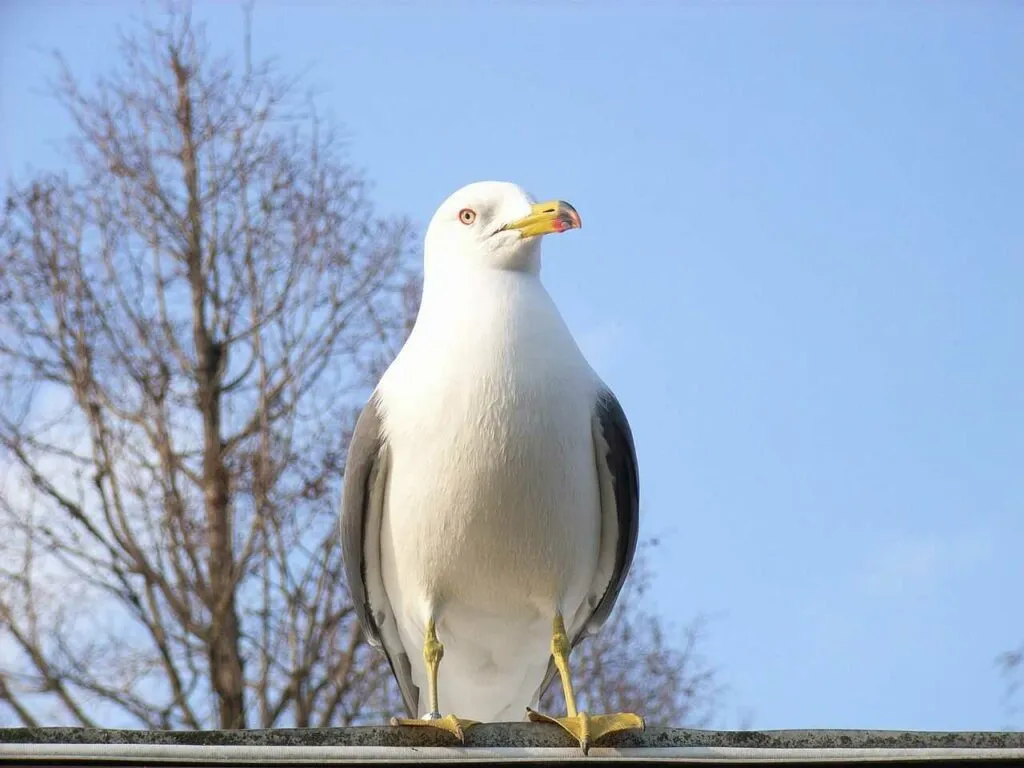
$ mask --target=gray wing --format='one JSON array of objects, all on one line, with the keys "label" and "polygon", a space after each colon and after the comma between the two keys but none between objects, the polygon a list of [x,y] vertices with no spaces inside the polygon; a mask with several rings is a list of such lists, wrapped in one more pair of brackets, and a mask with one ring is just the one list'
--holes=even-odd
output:
[{"label": "gray wing", "polygon": [[598,578],[603,581],[606,571],[601,565],[611,560],[611,573],[603,594],[584,625],[585,632],[590,635],[600,629],[611,613],[628,574],[636,550],[639,528],[639,475],[633,436],[626,416],[614,393],[603,387],[597,399],[594,414],[595,427],[594,434],[595,454],[601,491],[602,525],[601,551],[599,557]]},{"label": "gray wing", "polygon": [[389,450],[382,432],[378,399],[375,392],[358,417],[346,460],[340,525],[343,562],[350,595],[360,625],[369,642],[384,652],[401,691],[403,700],[411,716],[416,716],[419,696],[419,691],[412,678],[409,659],[400,639],[392,610],[383,587],[380,557],[380,532],[385,490],[389,468]]},{"label": "gray wing", "polygon": [[[586,636],[596,633],[608,619],[628,574],[636,550],[639,527],[639,475],[634,443],[629,424],[621,405],[611,391],[602,387],[596,401],[593,414],[593,438],[600,494],[602,522],[598,566],[590,597],[573,619],[568,631],[573,648]],[[552,660],[542,683],[535,696],[537,701],[557,674]]]}]

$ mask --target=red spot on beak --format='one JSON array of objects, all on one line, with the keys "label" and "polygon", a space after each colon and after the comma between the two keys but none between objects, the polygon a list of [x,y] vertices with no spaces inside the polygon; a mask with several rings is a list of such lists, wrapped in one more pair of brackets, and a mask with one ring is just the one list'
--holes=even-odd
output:
[{"label": "red spot on beak", "polygon": [[563,232],[572,228],[581,228],[581,223],[580,216],[576,210],[564,203],[554,223],[554,227],[557,232]]}]

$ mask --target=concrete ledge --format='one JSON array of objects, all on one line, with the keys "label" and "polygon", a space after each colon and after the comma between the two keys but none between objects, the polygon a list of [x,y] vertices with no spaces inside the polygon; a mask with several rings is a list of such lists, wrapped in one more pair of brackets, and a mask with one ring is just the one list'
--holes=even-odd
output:
[{"label": "concrete ledge", "polygon": [[513,762],[529,765],[543,765],[591,759],[638,765],[667,762],[754,764],[777,761],[795,765],[846,764],[959,764],[965,762],[1024,766],[1024,733],[992,732],[932,732],[833,730],[727,731],[651,728],[641,733],[622,733],[593,748],[586,759],[568,736],[554,726],[526,723],[485,723],[468,730],[465,746],[432,729],[373,726],[349,728],[218,731],[138,731],[67,728],[0,728],[0,763],[23,765],[149,765],[153,764],[224,765],[353,764],[380,763],[471,762],[479,765]]},{"label": "concrete ledge", "polygon": [[[456,741],[439,730],[385,726],[364,726],[344,728],[190,731],[143,731],[72,728],[0,728],[0,746],[8,744],[53,744],[242,746],[437,747],[457,745]],[[613,735],[603,746],[626,748],[710,747],[791,749],[868,748],[910,749],[915,748],[995,748],[1024,749],[1024,732],[923,732],[876,730],[816,730],[720,731],[649,727],[645,731]],[[465,747],[571,748],[575,746],[572,738],[553,725],[528,723],[482,723],[466,731]]]}]

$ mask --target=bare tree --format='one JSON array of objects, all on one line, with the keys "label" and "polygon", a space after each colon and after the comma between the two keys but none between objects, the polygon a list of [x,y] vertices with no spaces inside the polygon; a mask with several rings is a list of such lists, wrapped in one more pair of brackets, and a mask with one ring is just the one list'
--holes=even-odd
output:
[{"label": "bare tree", "polygon": [[336,531],[337,492],[354,398],[372,382],[405,334],[410,234],[407,224],[374,217],[361,176],[343,162],[337,140],[302,103],[293,103],[290,85],[264,66],[238,72],[214,57],[188,17],[178,15],[165,27],[121,40],[124,68],[86,92],[65,66],[56,91],[74,122],[73,174],[40,176],[8,199],[3,232],[3,332],[0,347],[6,397],[0,423],[0,442],[33,493],[27,504],[4,498],[6,538],[0,602],[8,649],[2,694],[23,720],[32,707],[15,701],[45,694],[78,723],[93,724],[97,705],[111,707],[150,728],[350,722],[390,703],[380,662],[363,648],[345,593]]},{"label": "bare tree", "polygon": [[[0,686],[0,718],[25,723],[119,724],[150,728],[314,726],[375,722],[398,711],[399,701],[386,661],[365,643],[352,612],[342,574],[336,521],[344,455],[357,408],[408,332],[419,296],[408,223],[375,216],[363,177],[347,163],[336,137],[270,66],[217,59],[187,14],[171,13],[165,23],[121,38],[122,68],[86,89],[65,66],[54,90],[74,123],[67,174],[40,174],[10,191],[0,222]],[[657,720],[691,721],[713,682],[689,646],[674,651],[654,618],[626,607],[606,635],[579,652],[585,696],[654,713]]]}]

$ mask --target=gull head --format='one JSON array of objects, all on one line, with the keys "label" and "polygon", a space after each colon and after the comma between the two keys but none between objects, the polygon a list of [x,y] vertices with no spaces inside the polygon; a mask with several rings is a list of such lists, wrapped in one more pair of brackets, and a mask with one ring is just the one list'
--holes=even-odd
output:
[{"label": "gull head", "polygon": [[523,189],[513,183],[488,181],[472,183],[458,190],[445,200],[431,219],[425,238],[425,268],[428,273],[453,270],[495,269],[538,273],[540,268],[540,241],[544,235],[562,232],[582,226],[579,215],[569,203],[558,200],[535,203]]}]

